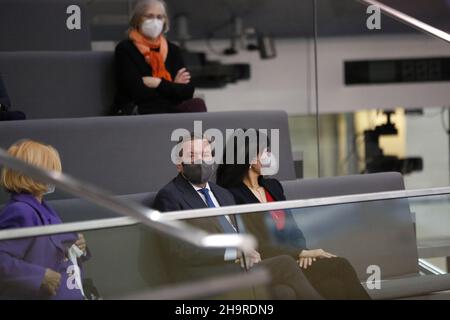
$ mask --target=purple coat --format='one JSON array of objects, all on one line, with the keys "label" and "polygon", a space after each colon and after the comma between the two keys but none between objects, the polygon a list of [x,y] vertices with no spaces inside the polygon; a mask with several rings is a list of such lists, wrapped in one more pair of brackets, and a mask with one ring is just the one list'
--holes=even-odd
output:
[{"label": "purple coat", "polygon": [[[74,244],[78,237],[73,233],[12,240],[0,241],[0,299],[83,299],[81,291],[73,286],[73,278],[68,273],[68,269],[72,264],[66,257],[67,250]],[[35,197],[29,194],[13,194],[10,201],[0,212],[0,230],[58,224],[63,223],[55,211],[44,202],[40,203]],[[41,284],[47,267],[61,274],[61,284],[56,295],[51,297],[41,289]]]}]

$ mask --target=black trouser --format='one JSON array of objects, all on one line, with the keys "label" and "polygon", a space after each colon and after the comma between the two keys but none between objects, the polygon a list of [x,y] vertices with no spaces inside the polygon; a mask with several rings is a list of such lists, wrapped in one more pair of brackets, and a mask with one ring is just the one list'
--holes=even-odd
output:
[{"label": "black trouser", "polygon": [[311,284],[320,294],[324,299],[343,300],[366,300],[371,298],[361,284],[353,267],[346,259],[338,257],[336,258],[327,258],[319,259],[312,263],[312,265],[306,269],[301,269]]},{"label": "black trouser", "polygon": [[361,284],[354,269],[346,259],[342,258],[330,258],[318,259],[307,269],[301,269],[296,261],[291,257],[287,255],[283,255],[265,259],[257,265],[266,267],[271,274],[272,280],[270,288],[274,299],[319,299],[321,298],[333,300],[367,300],[371,298]]},{"label": "black trouser", "polygon": [[285,300],[288,299],[322,299],[321,295],[313,287],[294,259],[290,256],[286,255],[282,255],[271,258],[264,259],[254,267],[265,267],[270,273],[272,279],[269,288],[273,298]]},{"label": "black trouser", "polygon": [[[256,264],[253,268],[263,267],[269,271],[271,277],[271,281],[268,287],[270,293],[273,299],[291,300],[292,299],[369,299],[368,295],[360,283],[353,268],[348,261],[342,258],[319,259],[315,262],[307,269],[301,269],[295,259],[288,255],[281,255],[262,260],[260,263]],[[235,263],[231,263],[224,265],[191,267],[183,272],[182,263],[174,263],[173,261],[168,265],[177,265],[177,271],[181,273],[176,277],[178,281],[196,280],[221,274],[229,274],[235,272],[243,272],[241,266]],[[255,296],[256,300],[261,297]]]},{"label": "black trouser", "polygon": [[[298,265],[294,258],[288,255],[282,255],[265,259],[253,266],[251,270],[259,268],[265,268],[270,274],[271,280],[267,287],[272,299],[288,300],[301,299],[323,299],[321,296],[308,280]],[[199,280],[200,279],[209,278],[220,275],[230,275],[234,273],[238,273],[245,272],[238,263],[231,262],[224,265],[200,265],[197,267],[190,267],[186,269],[180,268],[184,264],[171,261],[168,265],[177,266],[173,272],[172,270],[170,277],[174,279],[178,282]],[[254,299],[265,299],[267,297],[263,291],[254,290],[252,295]],[[259,296],[260,292],[262,296]]]}]

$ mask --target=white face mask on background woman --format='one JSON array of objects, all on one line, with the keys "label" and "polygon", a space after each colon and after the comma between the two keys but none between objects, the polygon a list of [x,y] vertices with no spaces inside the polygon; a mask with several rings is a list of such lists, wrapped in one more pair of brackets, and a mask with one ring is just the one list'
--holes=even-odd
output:
[{"label": "white face mask on background woman", "polygon": [[141,26],[141,30],[142,34],[150,38],[154,39],[158,38],[161,34],[163,30],[164,25],[164,21],[160,19],[154,18],[152,19],[148,19],[143,22]]}]

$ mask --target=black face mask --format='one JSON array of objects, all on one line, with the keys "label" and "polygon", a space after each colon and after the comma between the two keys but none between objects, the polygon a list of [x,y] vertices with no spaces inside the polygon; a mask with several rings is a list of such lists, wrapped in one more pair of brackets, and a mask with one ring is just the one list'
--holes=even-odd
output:
[{"label": "black face mask", "polygon": [[183,176],[190,182],[195,185],[202,184],[208,182],[214,173],[215,169],[214,164],[208,164],[204,162],[200,164],[187,164],[183,163]]}]

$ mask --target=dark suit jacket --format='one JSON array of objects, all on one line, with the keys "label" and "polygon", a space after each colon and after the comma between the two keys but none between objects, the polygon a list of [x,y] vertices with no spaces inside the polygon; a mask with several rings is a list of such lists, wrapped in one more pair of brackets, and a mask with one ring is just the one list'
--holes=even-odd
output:
[{"label": "dark suit jacket", "polygon": [[[285,228],[281,230],[276,230],[274,226],[274,222],[269,214],[263,214],[259,213],[242,215],[247,231],[252,234],[258,239],[260,246],[260,252],[263,258],[276,256],[282,254],[287,254],[297,259],[301,250],[306,249],[306,241],[302,232],[298,227],[292,215],[289,210],[285,210]],[[259,203],[259,201],[248,187],[243,182],[237,187],[228,189],[232,193],[237,204],[242,204]],[[285,201],[286,199],[282,185],[277,179],[267,179],[260,177],[259,181],[260,185],[268,191],[275,201]]]},{"label": "dark suit jacket", "polygon": [[[139,113],[145,114],[150,113],[169,113],[174,112],[174,108],[182,102],[192,98],[195,90],[192,84],[178,84],[163,79],[160,85],[156,89],[152,89],[145,86],[142,81],[142,77],[148,76],[152,76],[152,70],[150,65],[146,62],[144,57],[131,40],[124,40],[118,44],[115,51],[117,88],[116,101],[115,103],[117,110],[131,104],[139,105]],[[166,68],[171,75],[174,80],[177,73],[180,69],[185,67],[180,48],[169,41],[168,54],[165,62]]]},{"label": "dark suit jacket", "polygon": [[[159,191],[154,201],[153,208],[161,212],[207,208],[207,206],[201,197],[187,180],[181,175],[179,175]],[[219,249],[208,250],[183,243],[178,241],[176,242],[170,241],[168,246],[171,253],[181,260],[185,266],[196,267],[202,267],[214,265],[223,265],[227,264],[224,260],[225,249]],[[216,217],[206,217],[208,218],[190,219],[187,222],[209,233],[225,233]],[[227,206],[235,204],[233,196],[225,189],[209,181],[209,185],[213,194],[221,206]]]}]

